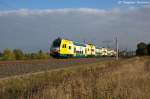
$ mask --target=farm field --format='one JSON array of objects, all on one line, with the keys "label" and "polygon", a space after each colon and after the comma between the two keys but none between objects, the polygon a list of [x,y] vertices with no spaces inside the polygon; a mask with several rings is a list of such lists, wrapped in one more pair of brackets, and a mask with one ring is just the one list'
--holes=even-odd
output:
[{"label": "farm field", "polygon": [[150,57],[136,57],[132,58],[118,61],[108,61],[98,62],[83,64],[79,64],[76,66],[67,67],[50,70],[45,72],[33,73],[22,75],[21,76],[9,77],[6,79],[1,79],[0,82],[0,99],[148,99],[150,96]]},{"label": "farm field", "polygon": [[114,60],[114,58],[88,58],[72,59],[51,59],[53,58],[46,60],[32,60],[16,61],[0,61],[0,78],[3,78],[16,75],[20,75],[22,74],[38,72],[45,71],[53,69],[68,67],[73,66],[77,66],[81,64],[85,64],[101,62],[106,61]]}]

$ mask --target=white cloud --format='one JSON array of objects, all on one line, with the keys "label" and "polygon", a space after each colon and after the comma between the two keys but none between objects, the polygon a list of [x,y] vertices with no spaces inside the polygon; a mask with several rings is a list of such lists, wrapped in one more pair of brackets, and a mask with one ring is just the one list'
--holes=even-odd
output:
[{"label": "white cloud", "polygon": [[16,10],[0,11],[0,15],[2,16],[3,15],[15,14],[22,15],[39,15],[44,14],[59,13],[65,13],[76,12],[89,13],[90,15],[90,13],[94,14],[95,12],[95,14],[102,13],[106,13],[106,11],[104,10],[99,9],[85,8],[76,8],[78,9],[72,8],[64,8],[62,9],[51,9],[37,10],[22,9]]}]

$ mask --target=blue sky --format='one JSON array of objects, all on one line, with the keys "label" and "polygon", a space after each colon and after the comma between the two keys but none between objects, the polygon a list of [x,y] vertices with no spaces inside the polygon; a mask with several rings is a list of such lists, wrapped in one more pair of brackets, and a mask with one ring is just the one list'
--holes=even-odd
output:
[{"label": "blue sky", "polygon": [[1,10],[16,9],[24,9],[22,8],[27,9],[51,9],[66,8],[93,8],[108,9],[118,6],[117,2],[119,1],[117,0],[0,0],[0,8]]}]

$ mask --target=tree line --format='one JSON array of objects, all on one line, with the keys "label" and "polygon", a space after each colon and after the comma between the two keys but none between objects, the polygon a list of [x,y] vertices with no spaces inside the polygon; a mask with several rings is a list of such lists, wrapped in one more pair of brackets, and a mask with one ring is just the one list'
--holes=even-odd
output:
[{"label": "tree line", "polygon": [[[41,50],[37,51],[39,52],[33,53],[26,53],[24,52],[20,49],[16,49],[12,50],[12,49],[7,48],[2,52],[0,52],[0,60],[21,60],[36,59],[48,59],[50,57],[49,53],[46,53]],[[149,44],[143,43],[145,42],[141,42],[137,44],[136,55],[139,56],[150,56],[150,42]]]},{"label": "tree line", "polygon": [[50,57],[49,54],[50,53],[46,53],[41,50],[37,51],[39,52],[33,53],[26,53],[24,52],[20,49],[16,49],[12,50],[8,48],[6,48],[6,50],[5,48],[3,52],[0,52],[0,60],[21,60],[36,59],[48,59]]},{"label": "tree line", "polygon": [[141,42],[137,44],[137,48],[136,53],[137,56],[150,56],[150,42],[149,44],[143,43],[145,42]]}]

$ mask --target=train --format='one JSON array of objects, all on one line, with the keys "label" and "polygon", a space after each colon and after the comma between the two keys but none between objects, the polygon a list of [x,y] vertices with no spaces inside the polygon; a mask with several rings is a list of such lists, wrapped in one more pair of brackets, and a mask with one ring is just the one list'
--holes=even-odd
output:
[{"label": "train", "polygon": [[116,51],[112,49],[101,47],[103,48],[96,47],[94,44],[90,43],[86,43],[77,41],[73,41],[68,39],[63,39],[58,37],[58,38],[53,41],[50,47],[50,55],[55,58],[80,58],[95,57],[101,57],[112,56],[110,57],[116,56]]}]

